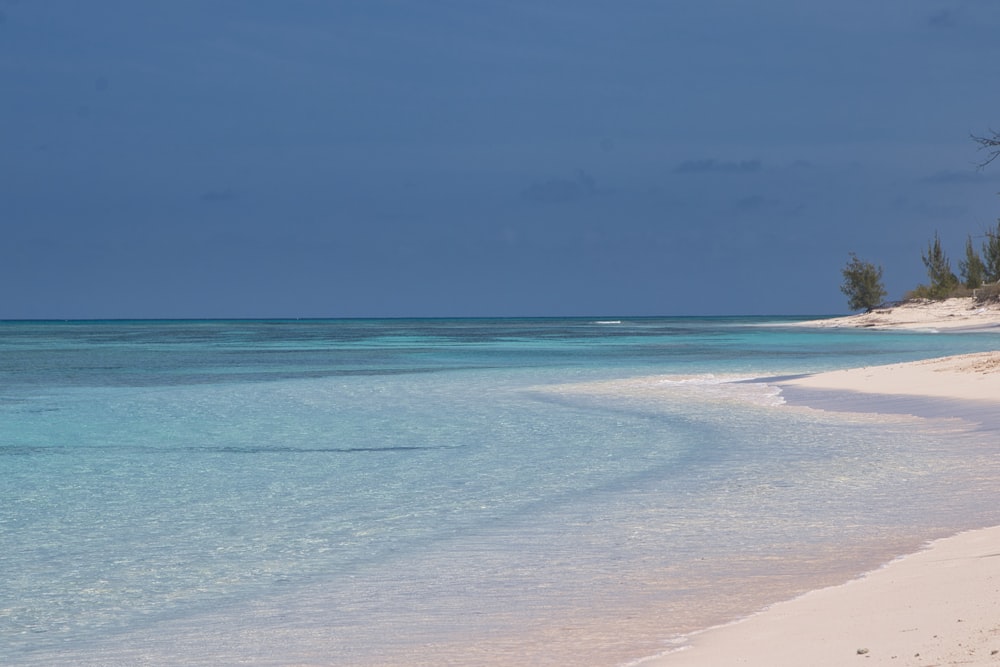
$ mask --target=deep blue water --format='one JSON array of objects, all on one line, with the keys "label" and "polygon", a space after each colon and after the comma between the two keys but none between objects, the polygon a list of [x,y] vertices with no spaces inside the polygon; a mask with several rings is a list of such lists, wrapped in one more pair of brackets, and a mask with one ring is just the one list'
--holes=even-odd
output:
[{"label": "deep blue water", "polygon": [[996,333],[945,334],[792,329],[780,318],[607,318],[583,319],[15,322],[0,324],[0,664],[338,664],[617,664],[666,649],[677,635],[751,611],[766,602],[846,577],[934,536],[1000,521],[995,443],[952,422],[823,413],[784,405],[775,387],[732,381],[995,349]]}]

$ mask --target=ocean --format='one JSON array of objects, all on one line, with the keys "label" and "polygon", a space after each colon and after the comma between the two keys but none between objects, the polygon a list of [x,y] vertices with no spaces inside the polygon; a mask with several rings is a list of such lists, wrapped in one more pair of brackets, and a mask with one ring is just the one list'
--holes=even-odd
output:
[{"label": "ocean", "polygon": [[0,322],[0,665],[626,665],[677,646],[692,631],[734,619],[817,586],[839,583],[935,537],[1000,522],[998,433],[958,420],[823,411],[789,403],[767,378],[995,349],[997,334],[789,328],[794,318],[604,318],[554,319]]}]

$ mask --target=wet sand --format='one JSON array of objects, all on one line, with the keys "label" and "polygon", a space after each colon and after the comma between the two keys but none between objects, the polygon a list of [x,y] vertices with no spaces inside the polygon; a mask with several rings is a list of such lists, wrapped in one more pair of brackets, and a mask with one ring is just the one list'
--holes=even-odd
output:
[{"label": "wet sand", "polygon": [[[678,667],[744,665],[767,667],[866,665],[1000,665],[1000,526],[965,533],[933,542],[926,550],[900,558],[873,572],[842,585],[819,590],[773,606],[742,621],[696,634],[682,650],[638,663],[646,667]],[[935,419],[961,419],[970,427],[1000,434],[1000,351],[899,364],[851,369],[777,381],[787,403],[818,409],[869,413],[906,414]]]}]

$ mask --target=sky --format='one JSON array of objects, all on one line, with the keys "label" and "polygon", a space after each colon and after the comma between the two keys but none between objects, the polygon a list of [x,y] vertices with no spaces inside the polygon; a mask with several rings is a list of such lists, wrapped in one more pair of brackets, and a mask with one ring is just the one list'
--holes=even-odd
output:
[{"label": "sky", "polygon": [[819,3],[792,0],[324,0],[0,0],[0,319],[718,315],[834,314],[848,311],[839,273],[853,253],[882,267],[891,299],[927,280],[920,254],[937,231],[956,270],[969,234],[978,246],[1000,216],[1000,162],[977,170],[984,156],[970,136],[1000,129],[1000,1],[986,0],[847,0]]}]

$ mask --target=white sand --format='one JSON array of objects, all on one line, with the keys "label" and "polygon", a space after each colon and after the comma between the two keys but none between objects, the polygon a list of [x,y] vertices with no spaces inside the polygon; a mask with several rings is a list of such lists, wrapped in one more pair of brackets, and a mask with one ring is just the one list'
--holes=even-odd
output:
[{"label": "white sand", "polygon": [[[672,667],[746,665],[762,667],[783,667],[863,665],[923,666],[940,665],[1000,665],[1000,527],[965,533],[933,543],[929,549],[903,558],[861,578],[836,587],[819,590],[772,607],[741,622],[695,635],[686,649],[640,663],[645,667]],[[1000,407],[1000,351],[902,364],[837,371],[789,381],[781,384],[821,389],[966,401],[989,401]]]},{"label": "white sand", "polygon": [[780,604],[739,623],[707,631],[695,637],[690,648],[642,663],[643,667],[673,667],[745,665],[764,667],[822,667],[863,666],[1000,665],[1000,527],[965,533],[933,543],[929,549],[894,561],[881,569],[840,586],[819,590]]},{"label": "white sand", "polygon": [[881,366],[866,367],[835,371],[780,382],[787,386],[881,394],[887,394],[968,400],[996,401],[1000,410],[1000,351],[995,351]]},{"label": "white sand", "polygon": [[898,306],[850,316],[800,322],[793,325],[824,328],[847,327],[883,329],[936,330],[985,329],[1000,327],[1000,304],[979,304],[969,297],[948,299],[944,301],[908,303]]}]

